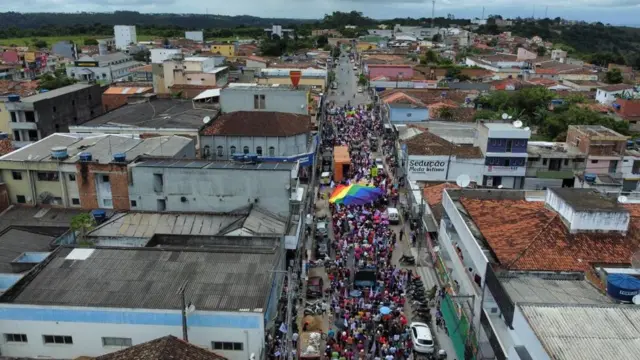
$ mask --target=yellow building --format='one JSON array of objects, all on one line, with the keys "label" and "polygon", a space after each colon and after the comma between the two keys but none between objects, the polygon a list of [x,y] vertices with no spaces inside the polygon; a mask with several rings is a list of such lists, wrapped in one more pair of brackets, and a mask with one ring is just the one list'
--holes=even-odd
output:
[{"label": "yellow building", "polygon": [[261,69],[256,75],[258,85],[259,84],[270,84],[293,85],[290,78],[290,71],[294,70],[303,72],[298,85],[303,86],[311,86],[323,91],[326,89],[327,83],[327,71],[320,69],[293,69],[271,68],[264,69]]},{"label": "yellow building", "polygon": [[373,43],[365,42],[358,42],[356,46],[358,52],[359,52],[378,49],[377,48],[377,44]]},{"label": "yellow building", "polygon": [[229,57],[234,57],[236,53],[236,45],[232,43],[216,43],[211,45],[210,51],[215,54],[218,54]]},{"label": "yellow building", "polygon": [[7,100],[3,100],[0,96],[0,132],[11,134],[11,129],[9,125],[10,120],[10,116],[9,113],[6,108],[4,102]]}]

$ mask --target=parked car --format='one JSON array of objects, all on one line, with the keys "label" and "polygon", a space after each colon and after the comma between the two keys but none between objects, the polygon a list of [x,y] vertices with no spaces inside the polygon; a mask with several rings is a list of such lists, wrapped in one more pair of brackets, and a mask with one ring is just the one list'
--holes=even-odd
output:
[{"label": "parked car", "polygon": [[358,93],[362,93],[363,92],[363,88],[362,87],[358,87],[357,90]]},{"label": "parked car", "polygon": [[320,235],[324,236],[328,234],[328,223],[325,221],[320,221],[316,223],[316,235]]},{"label": "parked car", "polygon": [[424,323],[418,322],[412,322],[410,326],[413,345],[415,352],[421,353],[425,353],[430,354],[435,352],[434,342],[431,331],[428,325]]}]

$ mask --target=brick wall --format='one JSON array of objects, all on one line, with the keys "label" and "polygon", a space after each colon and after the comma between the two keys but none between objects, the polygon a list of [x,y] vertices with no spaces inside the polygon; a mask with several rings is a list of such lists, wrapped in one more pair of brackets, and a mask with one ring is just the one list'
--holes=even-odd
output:
[{"label": "brick wall", "polygon": [[590,140],[588,136],[580,131],[575,129],[569,128],[567,134],[566,142],[573,145],[579,147],[580,151],[586,154],[589,154],[590,146]]},{"label": "brick wall", "polygon": [[96,174],[101,175],[108,174],[111,187],[113,206],[114,210],[130,210],[130,204],[128,190],[128,174],[126,164],[108,164],[86,163],[76,163],[77,173],[76,177],[82,209],[95,209],[100,207],[98,203],[96,185]]},{"label": "brick wall", "polygon": [[1,212],[5,210],[9,207],[10,203],[9,198],[8,191],[5,183],[0,183],[0,212]]}]

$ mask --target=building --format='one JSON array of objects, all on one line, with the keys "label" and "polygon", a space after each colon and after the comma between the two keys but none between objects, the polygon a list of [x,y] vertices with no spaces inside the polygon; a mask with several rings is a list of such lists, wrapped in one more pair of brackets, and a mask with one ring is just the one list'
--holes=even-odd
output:
[{"label": "building", "polygon": [[586,164],[586,159],[587,155],[581,151],[578,147],[566,143],[542,142],[528,142],[527,147],[528,160],[526,167],[526,175],[523,188],[529,190],[542,190],[547,188],[560,187],[574,187],[575,176],[584,172]]},{"label": "building", "polygon": [[[60,248],[49,255],[29,276],[7,282],[7,289],[0,297],[0,329],[3,333],[18,334],[19,342],[2,343],[2,356],[35,358],[43,354],[56,358],[97,357],[118,349],[125,345],[138,345],[166,335],[182,336],[181,293],[183,287],[185,300],[195,311],[187,314],[187,329],[190,343],[208,349],[215,349],[216,353],[233,360],[247,359],[260,353],[265,346],[265,325],[273,315],[282,286],[281,276],[273,271],[283,269],[283,257],[278,250],[241,248],[237,246],[213,246],[195,251],[187,247],[157,248]],[[225,345],[219,350],[218,342],[233,344],[230,349]],[[141,292],[141,278],[146,278]],[[169,266],[181,270],[167,271]],[[77,279],[72,282],[66,282],[70,278]]]},{"label": "building", "polygon": [[215,58],[203,57],[187,57],[182,60],[166,60],[163,64],[163,87],[154,88],[156,93],[161,94],[168,94],[172,92],[171,88],[176,85],[195,86],[202,86],[206,88],[219,88],[223,87],[227,84],[229,74],[228,67],[223,66],[219,68],[215,66]]},{"label": "building", "polygon": [[11,134],[13,132],[10,126],[11,120],[9,112],[6,108],[5,103],[9,101],[9,95],[17,95],[21,97],[25,97],[37,94],[38,81],[22,81],[0,80],[0,132]]},{"label": "building", "polygon": [[73,133],[87,134],[94,133],[132,135],[143,138],[148,137],[167,135],[176,135],[188,137],[195,140],[199,150],[200,139],[199,132],[204,125],[204,118],[214,119],[218,113],[216,107],[203,104],[195,104],[191,101],[178,99],[162,99],[150,94],[140,96],[134,95],[129,96],[128,104],[89,121],[81,125],[71,126],[69,131]]},{"label": "building", "polygon": [[51,135],[31,145],[0,157],[0,167],[12,204],[38,205],[92,209],[99,208],[125,210],[130,208],[128,189],[129,178],[127,164],[141,156],[163,156],[171,158],[195,157],[195,142],[189,138],[175,136],[140,139],[119,135],[85,135],[60,133]]},{"label": "building", "polygon": [[138,67],[130,69],[130,80],[135,83],[149,83],[151,86],[153,82],[153,64],[148,64],[150,65],[145,65]]},{"label": "building", "polygon": [[76,45],[71,42],[67,40],[62,40],[52,45],[51,49],[51,53],[58,56],[75,61],[78,57]]},{"label": "building", "polygon": [[75,61],[73,66],[66,67],[67,76],[83,82],[97,82],[101,84],[110,84],[119,80],[126,80],[131,81],[131,70],[144,64],[140,62],[136,61],[130,56],[123,53],[119,52],[105,55],[83,56]]},{"label": "building", "polygon": [[[130,359],[145,360],[169,360],[181,358],[195,360],[226,360],[226,358],[206,349],[200,347],[189,343],[174,336],[170,335],[133,346],[127,341],[122,341],[112,342],[119,346],[132,346],[127,348],[104,355],[89,360],[126,360]],[[222,347],[228,346],[224,342],[219,342]],[[109,339],[105,342],[109,345]]]},{"label": "building", "polygon": [[367,74],[370,79],[374,79],[380,77],[384,77],[390,80],[403,79],[412,79],[414,75],[413,67],[410,65],[388,64],[364,64],[364,73]]},{"label": "building", "polygon": [[248,69],[261,70],[259,69],[267,68],[269,63],[267,59],[261,57],[255,56],[248,56],[245,61],[245,68]]},{"label": "building", "polygon": [[114,26],[115,44],[116,50],[123,51],[127,50],[129,45],[133,44],[137,44],[136,26],[120,25]]},{"label": "building", "polygon": [[44,138],[54,133],[69,131],[69,126],[82,124],[88,120],[103,113],[101,98],[102,91],[99,85],[81,84],[75,84],[27,97],[14,99],[15,101],[6,102],[5,106],[11,118],[10,127],[12,131],[14,146],[21,147]]},{"label": "building", "polygon": [[297,156],[308,152],[310,141],[311,120],[310,116],[297,114],[268,111],[235,111],[237,112],[226,113],[214,120],[209,126],[202,130],[201,141],[201,153],[203,157],[218,160],[232,160],[234,154],[255,154],[264,158]]},{"label": "building", "polygon": [[507,188],[520,189],[524,186],[527,162],[527,144],[531,135],[531,131],[527,128],[518,128],[509,123],[480,123],[478,127],[478,144],[485,156],[485,162],[484,177],[482,185],[493,187],[502,187]]},{"label": "building", "polygon": [[256,83],[265,85],[270,84],[292,85],[290,75],[291,71],[301,71],[301,77],[299,81],[299,85],[303,85],[310,86],[315,89],[322,91],[327,88],[327,77],[328,73],[327,70],[310,68],[304,69],[300,69],[292,68],[288,69],[284,68],[267,68],[265,69],[261,69],[256,75]]},{"label": "building", "polygon": [[227,57],[235,57],[238,45],[236,44],[238,43],[225,43],[215,42],[217,43],[213,43],[210,47],[210,52],[214,54],[218,54]]},{"label": "building", "polygon": [[429,120],[430,116],[428,106],[423,103],[419,100],[403,92],[396,92],[382,97],[382,103],[384,104],[383,113],[383,117],[388,118],[391,123],[423,122]]},{"label": "building", "polygon": [[[619,204],[616,200],[588,189],[555,188],[540,192],[458,189],[445,189],[442,196],[443,215],[438,235],[440,252],[432,254],[439,268],[444,269],[441,277],[450,288],[440,304],[450,334],[452,329],[461,329],[455,340],[472,344],[480,358],[553,359],[616,359],[609,351],[601,351],[597,345],[588,354],[583,351],[586,343],[575,347],[565,327],[565,316],[581,321],[582,327],[576,322],[572,325],[593,342],[594,333],[587,329],[591,323],[600,323],[595,332],[619,329],[625,321],[615,321],[611,328],[588,308],[601,306],[627,308],[627,306],[613,305],[611,299],[601,294],[607,279],[601,275],[604,266],[613,271],[635,271],[628,268],[631,255],[638,250],[637,226],[639,221],[637,204]],[[526,306],[554,309],[555,318],[532,316],[524,320],[520,309]],[[548,342],[549,336],[532,336],[531,325],[539,331],[560,335],[563,340],[554,346],[540,346],[540,342]],[[638,352],[638,348],[630,347],[622,351],[626,354]],[[611,310],[600,316],[612,317],[618,312]],[[567,310],[578,306],[582,315]],[[457,354],[460,359],[464,357],[464,345]],[[609,291],[609,297],[620,296]],[[539,324],[544,318],[544,329]]]},{"label": "building", "polygon": [[150,50],[150,54],[151,52],[150,58],[152,64],[162,64],[164,61],[174,59],[174,57],[183,58],[182,54],[182,49],[177,49],[155,48]]},{"label": "building", "polygon": [[104,112],[114,110],[127,104],[130,97],[141,96],[145,94],[149,94],[153,93],[153,87],[118,87],[112,86],[105,91],[102,95],[102,101]]},{"label": "building", "polygon": [[596,174],[610,174],[614,175],[618,170],[626,149],[628,137],[618,133],[600,125],[570,125],[567,131],[567,144],[577,147],[580,151],[587,155],[585,173]]},{"label": "building", "polygon": [[204,42],[204,38],[203,31],[186,31],[185,34],[185,38],[188,40],[190,40],[201,43]]},{"label": "building", "polygon": [[287,218],[291,213],[292,194],[297,192],[298,163],[246,163],[225,161],[187,160],[159,160],[150,159],[131,166],[131,183],[129,187],[129,198],[136,203],[133,209],[141,211],[166,212],[206,212],[225,213],[232,212],[249,205],[254,204],[275,215]]},{"label": "building", "polygon": [[235,84],[222,90],[220,96],[221,109],[223,113],[228,113],[238,111],[261,111],[289,113],[303,115],[309,115],[309,105],[310,98],[308,90],[294,88],[277,84],[272,85],[244,84]]},{"label": "building", "polygon": [[635,90],[632,85],[622,84],[617,84],[597,88],[596,99],[599,103],[603,104],[608,105],[612,104],[617,98],[625,95],[629,95],[633,94]]},{"label": "building", "polygon": [[629,123],[630,130],[635,132],[640,131],[640,99],[624,99],[618,98],[612,105],[614,109],[617,116],[625,121]]},{"label": "building", "polygon": [[293,37],[294,30],[292,29],[288,29],[284,28],[283,29],[281,25],[271,25],[273,26],[269,29],[264,29],[264,32],[268,34],[269,36],[273,38],[277,36],[279,38],[283,38],[283,36],[288,36]]},{"label": "building", "polygon": [[485,166],[484,156],[479,147],[457,145],[442,138],[428,131],[425,131],[404,141],[403,148],[407,150],[404,158],[408,159],[405,163],[407,179],[411,181],[433,182],[454,181],[461,175],[468,175],[472,181],[479,184],[484,180],[482,176]]}]

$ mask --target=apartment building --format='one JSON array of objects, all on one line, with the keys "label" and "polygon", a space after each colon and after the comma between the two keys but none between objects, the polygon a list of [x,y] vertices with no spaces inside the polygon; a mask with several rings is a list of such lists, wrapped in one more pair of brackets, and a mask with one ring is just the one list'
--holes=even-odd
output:
[{"label": "apartment building", "polygon": [[510,123],[480,123],[478,126],[478,144],[485,157],[485,162],[484,175],[482,185],[496,187],[519,189],[524,187],[528,155],[527,150],[527,146],[531,133],[530,129],[517,127]]}]

